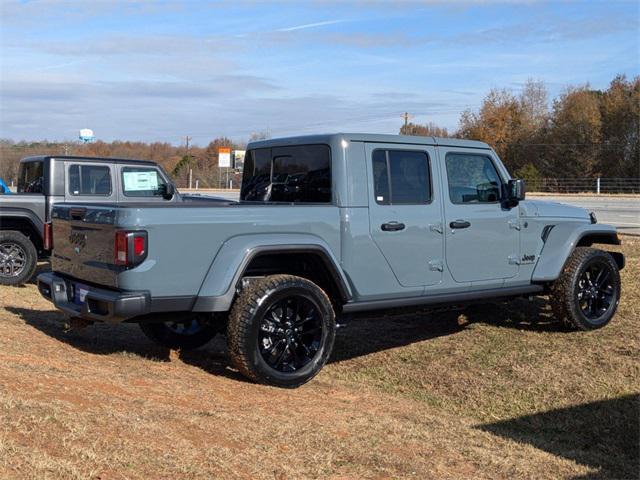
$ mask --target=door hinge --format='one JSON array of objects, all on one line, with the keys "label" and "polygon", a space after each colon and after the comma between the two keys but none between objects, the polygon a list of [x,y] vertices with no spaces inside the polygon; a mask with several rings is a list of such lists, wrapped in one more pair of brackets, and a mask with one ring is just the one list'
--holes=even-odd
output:
[{"label": "door hinge", "polygon": [[509,227],[516,230],[520,231],[521,229],[521,227],[519,219],[513,219],[508,221]]},{"label": "door hinge", "polygon": [[520,265],[520,259],[519,255],[515,254],[513,254],[508,256],[508,263],[512,265]]},{"label": "door hinge", "polygon": [[430,231],[436,232],[440,234],[444,233],[443,232],[443,228],[441,223],[437,223],[433,224],[430,224],[429,227]]},{"label": "door hinge", "polygon": [[443,262],[440,260],[431,260],[433,261],[429,261],[429,270],[442,272],[443,270]]}]

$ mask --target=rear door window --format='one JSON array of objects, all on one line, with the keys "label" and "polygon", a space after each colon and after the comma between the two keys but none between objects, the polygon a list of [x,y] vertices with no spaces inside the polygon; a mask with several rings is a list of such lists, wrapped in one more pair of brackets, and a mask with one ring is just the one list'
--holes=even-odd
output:
[{"label": "rear door window", "polygon": [[69,166],[68,177],[69,186],[68,187],[69,193],[74,196],[111,196],[112,188],[111,174],[109,166],[95,165],[73,164]]},{"label": "rear door window", "polygon": [[296,203],[328,203],[332,201],[331,180],[331,163],[330,148],[326,145],[298,145],[292,146],[250,150],[245,157],[241,200],[250,201],[262,201]]},{"label": "rear door window", "polygon": [[431,181],[429,171],[429,162],[427,154],[421,151],[397,150],[385,150],[379,149],[374,151],[372,156],[374,179],[374,190],[376,202],[382,205],[399,204],[412,205],[429,203],[431,199]]},{"label": "rear door window", "polygon": [[163,195],[165,183],[166,183],[156,168],[134,167],[124,167],[122,170],[122,183],[123,195],[131,197],[154,197]]}]

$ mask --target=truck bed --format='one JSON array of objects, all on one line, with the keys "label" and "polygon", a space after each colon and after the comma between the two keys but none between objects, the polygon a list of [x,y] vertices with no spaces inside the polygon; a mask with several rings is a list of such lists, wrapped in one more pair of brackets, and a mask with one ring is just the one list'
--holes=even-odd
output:
[{"label": "truck bed", "polygon": [[[168,204],[152,203],[108,204],[57,204],[53,211],[54,252],[52,258],[52,269],[64,275],[87,282],[122,290],[151,290],[153,295],[163,297],[196,296],[218,252],[224,243],[242,235],[297,235],[304,233],[316,236],[327,242],[334,253],[339,257],[340,243],[340,211],[335,205],[301,205],[242,202],[217,202],[195,200]],[[146,261],[134,268],[121,267],[114,262],[115,234],[117,230],[146,231],[148,235],[148,249]]]}]

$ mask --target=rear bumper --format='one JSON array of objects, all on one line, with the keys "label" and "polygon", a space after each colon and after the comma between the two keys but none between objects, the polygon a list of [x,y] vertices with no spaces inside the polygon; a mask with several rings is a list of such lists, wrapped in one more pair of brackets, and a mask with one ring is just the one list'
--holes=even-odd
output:
[{"label": "rear bumper", "polygon": [[38,288],[43,297],[53,302],[56,308],[73,317],[79,317],[90,320],[114,323],[119,323],[130,318],[146,314],[151,312],[151,300],[148,292],[121,292],[91,287],[86,294],[84,303],[80,305],[73,302],[74,292],[74,285],[73,281],[53,272],[48,272],[38,275],[37,280]]}]

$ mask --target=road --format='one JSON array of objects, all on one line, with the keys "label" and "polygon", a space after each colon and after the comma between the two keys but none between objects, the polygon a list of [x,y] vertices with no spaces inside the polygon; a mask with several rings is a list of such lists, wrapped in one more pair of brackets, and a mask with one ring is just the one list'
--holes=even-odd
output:
[{"label": "road", "polygon": [[615,225],[621,233],[635,234],[640,236],[640,197],[596,196],[572,196],[568,195],[550,196],[539,196],[531,194],[527,198],[534,198],[542,200],[553,201],[569,204],[584,208],[595,213],[599,223],[604,223]]},{"label": "road", "polygon": [[[604,195],[600,196],[594,195],[587,196],[581,195],[561,195],[555,196],[528,194],[528,198],[533,198],[542,200],[559,202],[573,205],[584,208],[595,213],[599,223],[605,223],[614,225],[623,233],[640,235],[640,197],[626,197],[608,196]],[[239,193],[236,191],[218,191],[214,192],[201,192],[205,195],[212,195],[230,199],[237,200]]]}]

